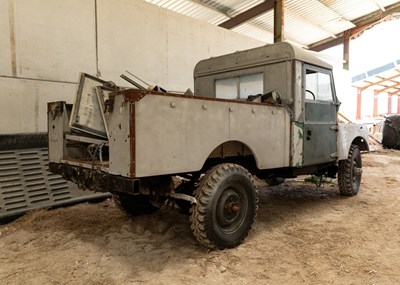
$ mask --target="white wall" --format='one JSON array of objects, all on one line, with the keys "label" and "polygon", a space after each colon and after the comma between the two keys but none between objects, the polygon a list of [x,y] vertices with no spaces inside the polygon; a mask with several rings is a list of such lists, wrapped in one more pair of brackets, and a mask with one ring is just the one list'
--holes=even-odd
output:
[{"label": "white wall", "polygon": [[47,101],[64,100],[72,104],[75,94],[78,72],[83,71],[126,86],[130,85],[119,78],[120,74],[128,70],[147,81],[161,86],[167,89],[184,91],[189,87],[193,89],[193,67],[201,59],[262,45],[263,43],[227,30],[195,20],[138,0],[0,0],[0,99],[2,110],[0,114],[0,134],[46,131],[46,105]]}]

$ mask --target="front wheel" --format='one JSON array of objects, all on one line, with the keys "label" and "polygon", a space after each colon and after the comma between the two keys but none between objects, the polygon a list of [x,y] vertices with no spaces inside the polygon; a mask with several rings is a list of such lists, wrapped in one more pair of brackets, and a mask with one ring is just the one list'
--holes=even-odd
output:
[{"label": "front wheel", "polygon": [[341,195],[348,196],[353,196],[357,194],[359,190],[361,182],[362,170],[362,163],[360,150],[357,145],[351,145],[347,159],[339,161],[338,184]]},{"label": "front wheel", "polygon": [[201,244],[211,249],[216,249],[231,248],[240,244],[248,234],[255,219],[258,199],[255,185],[251,175],[245,168],[235,164],[221,164],[216,166],[206,173],[199,185],[196,191],[197,204],[192,208],[191,221],[191,227],[194,235]]}]

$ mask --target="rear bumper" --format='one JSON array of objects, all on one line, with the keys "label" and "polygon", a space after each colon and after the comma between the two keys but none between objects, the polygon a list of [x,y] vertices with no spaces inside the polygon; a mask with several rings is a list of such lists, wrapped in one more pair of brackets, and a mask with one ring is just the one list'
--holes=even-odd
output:
[{"label": "rear bumper", "polygon": [[72,182],[76,184],[80,189],[84,190],[88,190],[98,192],[123,192],[131,194],[140,194],[140,179],[131,179],[120,176],[110,174],[103,171],[77,166],[65,164],[50,162],[49,167],[50,172],[61,175],[64,179]]}]

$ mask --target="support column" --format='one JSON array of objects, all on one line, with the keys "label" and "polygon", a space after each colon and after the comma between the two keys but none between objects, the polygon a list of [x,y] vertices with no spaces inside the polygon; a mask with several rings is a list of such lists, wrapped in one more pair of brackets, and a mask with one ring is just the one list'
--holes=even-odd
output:
[{"label": "support column", "polygon": [[343,40],[343,69],[348,70],[349,70],[350,51],[350,39],[345,32],[345,36]]},{"label": "support column", "polygon": [[400,96],[398,93],[398,99],[397,110],[397,114],[400,114]]},{"label": "support column", "polygon": [[281,42],[285,41],[284,40],[284,0],[274,0],[274,43]]},{"label": "support column", "polygon": [[388,93],[388,109],[387,113],[390,114],[392,113],[392,95],[394,94]]},{"label": "support column", "polygon": [[378,99],[379,91],[375,90],[374,91],[374,99],[373,112],[373,116],[374,118],[378,117]]},{"label": "support column", "polygon": [[361,118],[361,113],[362,97],[362,90],[363,89],[357,88],[357,103],[356,116],[356,120],[360,120]]}]

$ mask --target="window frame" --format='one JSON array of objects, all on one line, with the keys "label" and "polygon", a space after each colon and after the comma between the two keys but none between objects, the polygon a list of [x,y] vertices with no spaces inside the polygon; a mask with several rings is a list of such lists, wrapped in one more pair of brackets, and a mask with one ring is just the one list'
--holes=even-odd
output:
[{"label": "window frame", "polygon": [[[332,70],[312,65],[308,64],[303,64],[303,68],[302,75],[303,73],[302,88],[302,95],[305,102],[309,102],[328,103],[337,103],[337,99],[335,87],[333,74]],[[306,96],[307,70],[313,71],[319,73],[326,74],[329,76],[330,82],[330,87],[332,95],[332,100],[328,101],[315,99],[315,100],[311,99],[307,99]]]},{"label": "window frame", "polygon": [[[240,74],[232,76],[228,76],[214,79],[214,92],[215,98],[229,100],[246,100],[249,95],[245,98],[241,98],[241,78],[246,77],[257,75],[261,75],[261,84],[262,82],[261,90],[261,94],[264,94],[265,83],[265,79],[264,72],[262,71],[258,71],[256,72],[251,72],[243,74]],[[217,82],[220,80],[228,80],[226,79],[231,79],[236,82],[236,90],[237,97],[235,98],[226,98],[218,97],[217,90]],[[255,95],[260,94],[258,93],[256,94],[249,94],[251,95]]]}]

